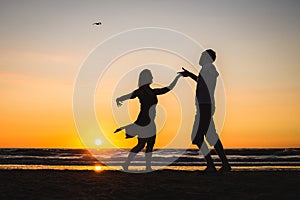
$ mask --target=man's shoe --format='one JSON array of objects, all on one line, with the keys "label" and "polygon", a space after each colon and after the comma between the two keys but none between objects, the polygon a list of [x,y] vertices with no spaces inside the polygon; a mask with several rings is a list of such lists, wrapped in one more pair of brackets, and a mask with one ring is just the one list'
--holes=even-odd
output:
[{"label": "man's shoe", "polygon": [[216,172],[217,170],[214,165],[212,166],[207,166],[204,170],[204,172]]},{"label": "man's shoe", "polygon": [[227,172],[231,171],[231,166],[229,165],[223,165],[219,170],[219,172]]}]

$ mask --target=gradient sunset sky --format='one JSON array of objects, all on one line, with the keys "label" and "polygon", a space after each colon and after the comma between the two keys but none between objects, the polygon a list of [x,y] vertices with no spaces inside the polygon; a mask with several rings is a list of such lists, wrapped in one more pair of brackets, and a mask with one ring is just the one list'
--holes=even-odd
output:
[{"label": "gradient sunset sky", "polygon": [[[111,36],[130,29],[146,27],[158,27],[171,29],[186,34],[206,48],[213,48],[217,53],[216,65],[221,73],[226,94],[226,117],[221,137],[225,148],[256,147],[300,147],[300,39],[300,1],[294,0],[262,0],[194,1],[178,1],[174,0],[156,1],[99,1],[54,1],[28,0],[24,1],[8,0],[0,0],[0,111],[0,148],[13,147],[43,147],[80,148],[84,147],[77,133],[72,112],[72,95],[76,77],[82,63],[96,46]],[[99,19],[104,24],[99,27],[91,26]],[[129,147],[137,141],[126,141]]]}]

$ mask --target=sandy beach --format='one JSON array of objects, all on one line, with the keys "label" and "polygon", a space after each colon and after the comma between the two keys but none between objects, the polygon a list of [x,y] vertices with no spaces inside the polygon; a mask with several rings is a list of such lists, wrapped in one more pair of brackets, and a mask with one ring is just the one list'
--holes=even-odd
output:
[{"label": "sandy beach", "polygon": [[0,199],[285,199],[298,198],[300,195],[299,187],[300,183],[300,171],[250,171],[219,173],[206,173],[199,171],[186,171],[164,170],[155,171],[150,173],[135,174],[118,171],[107,171],[97,172],[91,171],[27,170],[0,170]]}]

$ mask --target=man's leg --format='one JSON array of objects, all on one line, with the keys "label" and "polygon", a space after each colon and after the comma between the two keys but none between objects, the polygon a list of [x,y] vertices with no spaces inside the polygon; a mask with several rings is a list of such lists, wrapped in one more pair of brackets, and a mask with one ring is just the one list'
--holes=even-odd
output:
[{"label": "man's leg", "polygon": [[231,168],[226,157],[225,152],[223,148],[223,146],[220,140],[216,130],[214,120],[212,116],[208,131],[207,132],[206,136],[205,136],[208,143],[212,146],[214,146],[214,148],[216,152],[220,158],[222,162],[222,166],[220,170],[223,171],[230,171],[231,169]]},{"label": "man's leg", "polygon": [[218,140],[216,144],[215,143],[214,147],[222,162],[222,168],[221,166],[220,171],[230,171],[231,169],[231,167],[229,163],[225,154],[225,152],[222,144],[220,140]]},{"label": "man's leg", "polygon": [[204,171],[216,171],[216,169],[212,158],[210,152],[209,148],[208,148],[206,143],[203,139],[202,141],[204,142],[197,144],[197,145],[199,149],[202,153],[203,154],[207,164],[207,166]]},{"label": "man's leg", "polygon": [[197,132],[195,139],[196,144],[204,156],[205,159],[207,163],[207,169],[206,167],[205,171],[216,171],[215,164],[214,166],[213,160],[210,153],[210,150],[204,140],[204,135],[207,133],[211,119],[211,105],[209,104],[201,104],[199,105],[200,115],[200,119]]}]

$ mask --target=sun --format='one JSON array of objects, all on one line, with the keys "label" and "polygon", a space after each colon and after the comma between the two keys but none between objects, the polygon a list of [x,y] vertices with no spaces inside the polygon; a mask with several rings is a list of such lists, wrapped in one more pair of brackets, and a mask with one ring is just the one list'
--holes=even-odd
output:
[{"label": "sun", "polygon": [[94,168],[95,173],[96,172],[100,172],[102,169],[103,168],[99,165],[96,165]]}]

